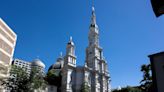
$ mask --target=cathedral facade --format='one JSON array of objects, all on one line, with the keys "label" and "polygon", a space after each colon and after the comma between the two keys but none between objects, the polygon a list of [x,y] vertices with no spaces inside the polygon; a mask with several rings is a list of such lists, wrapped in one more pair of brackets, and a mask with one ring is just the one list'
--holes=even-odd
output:
[{"label": "cathedral facade", "polygon": [[[64,56],[61,55],[57,60],[58,61],[49,68],[49,72],[55,73],[55,78],[53,78],[54,82],[51,80],[49,80],[49,84],[51,85],[55,85],[56,87],[57,92],[111,92],[110,79],[107,62],[104,58],[103,53],[103,49],[100,47],[99,42],[99,29],[97,24],[96,23],[96,18],[95,11],[94,7],[92,7],[92,11],[91,22],[89,29],[89,34],[88,38],[89,42],[88,46],[86,49],[86,58],[84,66],[77,66],[76,64],[75,45],[71,37],[69,42],[67,43],[66,50],[66,55]],[[50,89],[49,92],[51,92]]]}]

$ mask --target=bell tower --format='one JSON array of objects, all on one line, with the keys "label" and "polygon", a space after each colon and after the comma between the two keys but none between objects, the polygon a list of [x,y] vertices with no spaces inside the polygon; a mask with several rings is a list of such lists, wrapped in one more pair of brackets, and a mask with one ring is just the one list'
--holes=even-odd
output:
[{"label": "bell tower", "polygon": [[99,65],[98,67],[99,60],[103,58],[102,49],[101,47],[100,49],[99,42],[99,29],[97,24],[96,23],[96,18],[95,9],[96,8],[92,7],[92,11],[91,22],[89,29],[90,30],[89,32],[88,41],[89,39],[89,44],[86,50],[86,62],[88,67],[93,69],[95,70],[99,70]]},{"label": "bell tower", "polygon": [[95,9],[92,5],[91,25],[90,23],[89,32],[88,40],[89,44],[88,42],[88,47],[86,49],[86,60],[85,62],[87,67],[91,70],[91,75],[90,73],[91,79],[91,92],[110,92],[109,89],[110,89],[108,85],[109,85],[109,74],[107,66],[107,63],[103,55],[103,49],[100,47],[99,42],[99,28],[96,22],[96,18]]},{"label": "bell tower", "polygon": [[70,39],[68,43],[67,42],[66,50],[66,54],[64,58],[64,66],[62,70],[62,90],[61,88],[62,92],[73,92],[73,85],[72,87],[74,79],[73,77],[75,73],[74,72],[74,71],[76,67],[76,60],[75,51],[75,47],[74,43],[72,39],[72,37],[70,37]]},{"label": "bell tower", "polygon": [[66,51],[65,62],[66,60],[65,64],[68,65],[73,66],[71,67],[76,67],[76,60],[75,51],[75,47],[74,43],[72,39],[72,37],[70,37],[70,39],[68,43],[67,44]]}]

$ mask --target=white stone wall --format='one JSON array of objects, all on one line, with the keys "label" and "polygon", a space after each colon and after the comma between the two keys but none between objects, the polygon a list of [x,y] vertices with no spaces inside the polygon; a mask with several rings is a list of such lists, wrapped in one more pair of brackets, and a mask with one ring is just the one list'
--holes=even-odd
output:
[{"label": "white stone wall", "polygon": [[76,75],[76,79],[75,83],[76,81],[75,86],[76,84],[75,89],[77,90],[81,90],[81,86],[84,81],[83,82],[84,78],[84,74],[82,69],[78,69],[80,70],[77,70]]}]

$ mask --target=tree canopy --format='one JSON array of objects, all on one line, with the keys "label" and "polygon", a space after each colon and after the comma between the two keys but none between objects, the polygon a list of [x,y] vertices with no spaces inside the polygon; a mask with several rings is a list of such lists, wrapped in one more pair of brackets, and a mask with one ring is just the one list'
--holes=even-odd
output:
[{"label": "tree canopy", "polygon": [[137,87],[132,87],[128,86],[119,90],[116,89],[111,92],[144,92],[142,90]]},{"label": "tree canopy", "polygon": [[141,66],[141,72],[143,72],[143,78],[140,83],[141,84],[140,87],[144,92],[153,92],[153,84],[152,79],[151,68],[151,64],[145,65],[145,64]]},{"label": "tree canopy", "polygon": [[14,66],[11,66],[11,69],[9,78],[3,81],[2,84],[3,86],[4,84],[4,86],[7,90],[11,90],[11,92],[24,92],[22,91],[27,92],[29,92],[29,79],[27,74],[22,68]]},{"label": "tree canopy", "polygon": [[44,80],[44,76],[38,72],[39,70],[33,68],[31,71],[31,73],[29,76],[28,74],[25,70],[20,67],[15,66],[11,66],[10,75],[8,79],[4,80],[3,80],[2,84],[6,89],[11,91],[12,92],[33,92],[33,91],[38,89],[40,88],[44,89],[46,86],[46,82]]}]

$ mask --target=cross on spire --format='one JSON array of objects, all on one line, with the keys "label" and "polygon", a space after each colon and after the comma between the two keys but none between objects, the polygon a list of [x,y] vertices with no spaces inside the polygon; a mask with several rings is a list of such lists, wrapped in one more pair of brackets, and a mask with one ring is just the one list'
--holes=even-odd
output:
[{"label": "cross on spire", "polygon": [[94,7],[94,0],[92,0],[92,7]]},{"label": "cross on spire", "polygon": [[60,54],[61,58],[63,55],[63,53],[61,51]]},{"label": "cross on spire", "polygon": [[72,43],[72,36],[70,36],[70,40]]},{"label": "cross on spire", "polygon": [[94,5],[94,0],[92,0],[92,12],[96,11],[95,10]]}]

